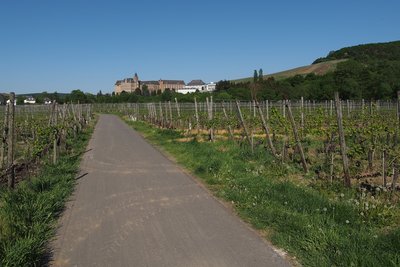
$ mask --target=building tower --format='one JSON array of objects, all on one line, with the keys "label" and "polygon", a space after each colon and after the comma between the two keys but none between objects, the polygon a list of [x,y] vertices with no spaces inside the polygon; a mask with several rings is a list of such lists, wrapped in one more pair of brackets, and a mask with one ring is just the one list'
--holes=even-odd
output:
[{"label": "building tower", "polygon": [[137,74],[138,73],[135,73],[133,79],[133,88],[134,86],[133,90],[138,89],[136,88],[140,88],[139,78]]}]

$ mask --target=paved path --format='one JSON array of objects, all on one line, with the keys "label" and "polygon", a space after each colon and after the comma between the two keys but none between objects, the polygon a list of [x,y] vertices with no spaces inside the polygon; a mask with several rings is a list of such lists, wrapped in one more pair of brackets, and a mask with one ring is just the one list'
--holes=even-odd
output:
[{"label": "paved path", "polygon": [[219,202],[215,199],[191,177],[146,142],[134,131],[117,117],[110,115],[101,115],[89,145],[92,150],[86,153],[81,165],[82,172],[88,174],[80,178],[74,195],[61,219],[61,225],[54,243],[54,257],[53,266],[216,266],[289,266],[287,261],[283,259],[253,231]]}]

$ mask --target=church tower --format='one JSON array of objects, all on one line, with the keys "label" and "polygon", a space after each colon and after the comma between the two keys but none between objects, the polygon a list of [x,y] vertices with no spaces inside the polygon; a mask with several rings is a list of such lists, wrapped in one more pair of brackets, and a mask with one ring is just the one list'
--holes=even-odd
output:
[{"label": "church tower", "polygon": [[139,78],[138,77],[137,73],[135,73],[134,76],[133,81],[134,85],[134,89],[140,88]]}]

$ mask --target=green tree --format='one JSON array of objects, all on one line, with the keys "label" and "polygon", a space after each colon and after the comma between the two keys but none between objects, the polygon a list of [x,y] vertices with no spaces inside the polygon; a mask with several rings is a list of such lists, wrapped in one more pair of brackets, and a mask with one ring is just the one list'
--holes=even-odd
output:
[{"label": "green tree", "polygon": [[96,101],[96,97],[95,95],[90,93],[86,93],[85,96],[86,96],[84,104],[85,103],[95,103]]},{"label": "green tree", "polygon": [[263,72],[262,68],[260,68],[258,73],[259,79],[259,81],[263,81]]},{"label": "green tree", "polygon": [[253,81],[255,84],[258,80],[258,75],[257,70],[254,70],[253,79]]},{"label": "green tree", "polygon": [[169,88],[165,89],[163,93],[162,92],[161,97],[162,101],[171,101],[172,99],[173,94]]},{"label": "green tree", "polygon": [[215,90],[216,92],[224,90],[229,90],[227,89],[231,88],[231,82],[227,80],[222,80],[218,82],[217,82],[216,86],[216,90]]},{"label": "green tree", "polygon": [[135,89],[134,93],[137,95],[142,95],[142,90],[141,92],[140,88],[136,88],[138,89]]},{"label": "green tree", "polygon": [[149,89],[148,91],[148,86],[146,85],[145,84],[142,88],[142,95],[145,96],[150,96],[151,95]]},{"label": "green tree", "polygon": [[129,96],[128,102],[131,103],[137,103],[139,99],[138,95],[137,95],[133,93],[132,92]]},{"label": "green tree", "polygon": [[227,92],[225,91],[223,91],[221,92],[217,94],[216,93],[215,100],[219,102],[222,101],[228,101],[233,99],[231,95]]},{"label": "green tree", "polygon": [[47,98],[49,98],[49,93],[48,95],[47,91],[45,91],[41,93],[36,95],[34,98],[35,98],[37,104],[42,104],[44,103],[44,99]]},{"label": "green tree", "polygon": [[127,103],[129,99],[130,95],[128,92],[123,91],[118,95],[117,102],[122,103]]},{"label": "green tree", "polygon": [[25,97],[21,96],[17,96],[16,100],[17,100],[16,104],[19,105],[24,105],[24,103]]},{"label": "green tree", "polygon": [[85,103],[87,102],[87,98],[84,92],[78,89],[71,91],[69,98],[69,100],[73,102],[74,103]]},{"label": "green tree", "polygon": [[379,85],[379,91],[378,89],[379,94],[379,96],[378,94],[379,99],[388,99],[392,98],[393,92],[393,91],[390,85],[386,82],[381,82]]},{"label": "green tree", "polygon": [[58,103],[63,104],[64,102],[63,100],[57,92],[56,90],[54,93],[50,95],[50,99],[57,102]]}]

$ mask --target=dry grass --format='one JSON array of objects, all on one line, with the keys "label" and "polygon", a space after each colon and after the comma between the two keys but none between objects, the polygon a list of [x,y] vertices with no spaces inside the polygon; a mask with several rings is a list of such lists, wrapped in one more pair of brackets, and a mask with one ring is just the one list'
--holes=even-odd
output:
[{"label": "dry grass", "polygon": [[[312,73],[316,74],[317,75],[323,75],[329,72],[331,72],[335,70],[338,64],[342,62],[348,60],[346,59],[343,59],[339,60],[334,60],[300,67],[268,75],[264,75],[264,79],[267,79],[273,76],[275,80],[280,80],[295,76],[296,75],[306,75]],[[243,82],[247,82],[252,81],[253,77],[248,77],[250,78],[245,78],[234,80],[231,81],[236,83]]]}]

